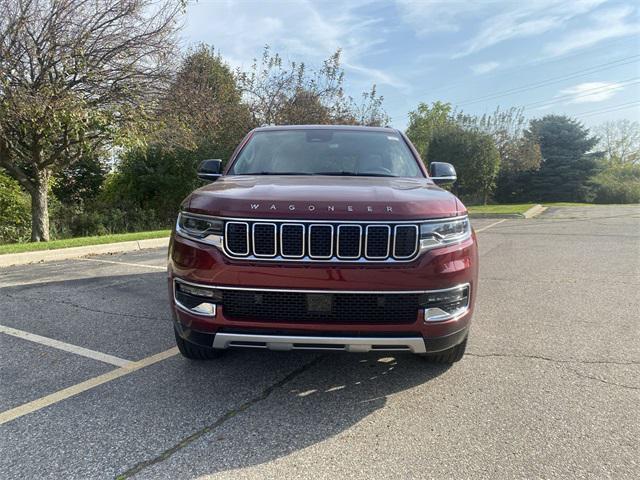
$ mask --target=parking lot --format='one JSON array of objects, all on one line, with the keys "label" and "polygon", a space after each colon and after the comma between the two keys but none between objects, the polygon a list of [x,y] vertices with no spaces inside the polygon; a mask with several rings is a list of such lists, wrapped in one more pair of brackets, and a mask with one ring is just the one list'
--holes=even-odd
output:
[{"label": "parking lot", "polygon": [[181,357],[175,348],[168,307],[165,274],[166,251],[154,250],[0,269],[0,478],[339,478],[639,478],[640,469],[640,209],[636,206],[594,206],[590,207],[553,207],[537,219],[475,220],[481,255],[480,293],[466,357],[450,368],[433,366],[409,354],[359,354],[233,350],[218,361],[192,362]]}]

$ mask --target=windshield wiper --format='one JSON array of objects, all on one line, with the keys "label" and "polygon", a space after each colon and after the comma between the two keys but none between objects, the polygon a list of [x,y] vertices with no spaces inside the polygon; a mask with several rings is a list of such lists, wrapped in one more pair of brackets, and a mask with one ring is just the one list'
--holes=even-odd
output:
[{"label": "windshield wiper", "polygon": [[360,173],[344,171],[336,171],[334,172],[317,172],[316,175],[339,176],[357,176],[380,177],[396,177],[396,175],[380,173],[368,173],[366,172]]},{"label": "windshield wiper", "polygon": [[240,173],[236,175],[275,175],[273,176],[282,175],[313,175],[312,173],[304,172],[282,172],[266,171],[263,171],[259,172],[252,172]]}]

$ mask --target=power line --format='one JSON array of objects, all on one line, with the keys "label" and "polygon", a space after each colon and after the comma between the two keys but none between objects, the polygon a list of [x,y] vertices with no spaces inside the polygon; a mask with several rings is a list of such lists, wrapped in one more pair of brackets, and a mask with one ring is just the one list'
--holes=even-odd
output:
[{"label": "power line", "polygon": [[[508,68],[499,70],[482,76],[483,79],[489,79],[498,76],[506,76],[503,74],[517,70],[521,71],[523,67],[532,66],[536,66],[552,64],[563,61],[570,58],[577,57],[590,53],[591,51],[598,50],[629,42],[629,39],[623,39],[595,46],[581,50],[580,52],[564,54],[547,60],[539,59],[512,66]],[[430,93],[451,89],[468,82],[470,75],[468,75],[461,80],[438,87],[430,89]]]},{"label": "power line", "polygon": [[602,109],[585,112],[581,114],[575,115],[579,118],[582,118],[610,112],[626,109],[632,107],[636,105],[640,105],[640,100],[636,101],[630,102],[607,107]]},{"label": "power line", "polygon": [[577,78],[601,71],[636,62],[632,59],[640,58],[640,54],[628,56],[613,61],[591,67],[568,74],[514,88],[486,95],[482,97],[461,102],[451,102],[457,105],[466,105],[476,103],[483,101],[510,95],[512,94],[525,92],[529,90],[536,89],[541,87],[573,78]]},{"label": "power line", "polygon": [[603,93],[609,90],[613,90],[614,91],[621,87],[632,85],[640,83],[640,77],[634,77],[614,84],[608,84],[606,85],[583,90],[578,95],[574,94],[569,94],[552,98],[552,99],[538,101],[523,105],[524,108],[528,108],[532,106],[538,106],[543,107],[555,104],[560,103],[567,99],[574,99],[586,97],[593,95],[595,93]]}]

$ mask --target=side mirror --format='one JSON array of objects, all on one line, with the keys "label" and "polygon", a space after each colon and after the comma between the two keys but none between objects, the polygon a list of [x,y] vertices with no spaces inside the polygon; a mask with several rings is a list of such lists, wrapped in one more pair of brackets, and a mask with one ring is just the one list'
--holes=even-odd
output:
[{"label": "side mirror", "polygon": [[202,161],[199,165],[197,171],[198,178],[207,181],[212,182],[218,179],[221,175],[222,163],[222,159],[208,159]]},{"label": "side mirror", "polygon": [[454,166],[448,163],[440,162],[432,162],[430,165],[430,177],[436,184],[441,185],[445,185],[454,183],[457,179],[457,175]]}]

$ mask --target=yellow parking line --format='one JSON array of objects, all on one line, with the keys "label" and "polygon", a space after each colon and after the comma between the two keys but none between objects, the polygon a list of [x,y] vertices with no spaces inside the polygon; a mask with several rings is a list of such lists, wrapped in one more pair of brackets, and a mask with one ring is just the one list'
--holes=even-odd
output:
[{"label": "yellow parking line", "polygon": [[14,408],[0,413],[0,425],[59,402],[83,392],[131,373],[176,355],[178,352],[177,346],[162,352],[135,362],[132,362],[122,367],[64,389]]},{"label": "yellow parking line", "polygon": [[503,219],[489,225],[479,229],[475,230],[477,234],[499,224],[504,222],[509,219]]},{"label": "yellow parking line", "polygon": [[132,362],[115,356],[88,349],[64,342],[47,337],[42,336],[2,325],[0,325],[0,333],[9,335],[26,340],[75,354],[120,367],[126,366]]}]

